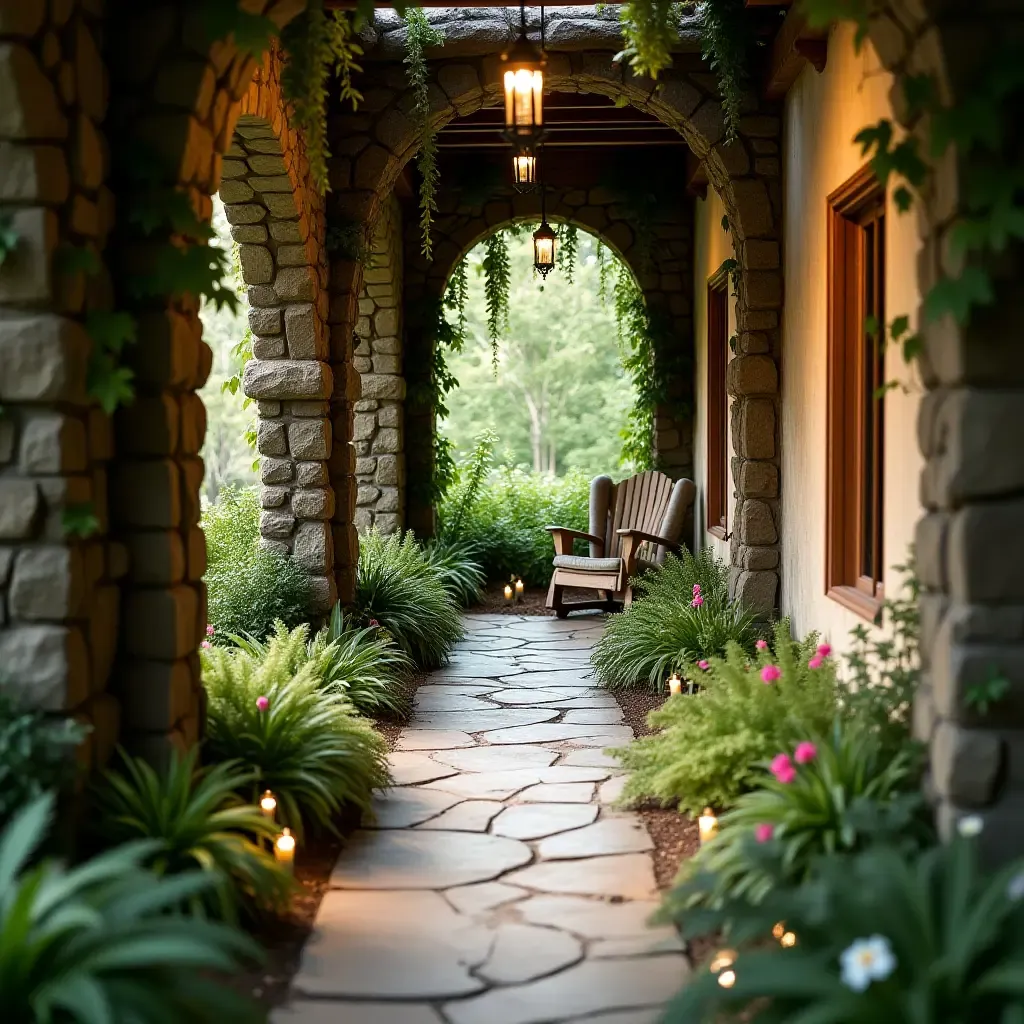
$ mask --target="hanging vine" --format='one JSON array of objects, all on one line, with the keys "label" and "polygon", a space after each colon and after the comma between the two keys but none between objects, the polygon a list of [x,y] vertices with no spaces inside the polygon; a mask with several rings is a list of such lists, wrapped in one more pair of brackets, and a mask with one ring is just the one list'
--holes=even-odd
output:
[{"label": "hanging vine", "polygon": [[442,32],[430,25],[424,12],[418,8],[409,8],[403,17],[407,28],[405,62],[409,83],[413,90],[415,103],[414,109],[420,143],[417,164],[421,178],[419,199],[421,239],[421,252],[428,259],[432,259],[432,242],[431,233],[433,217],[437,210],[436,196],[439,180],[437,161],[436,133],[430,121],[430,111],[426,49],[443,45],[444,39]]},{"label": "hanging vine", "polygon": [[557,225],[556,232],[558,243],[556,254],[556,261],[559,268],[564,270],[568,283],[573,284],[578,255],[578,228],[572,224],[565,223]]},{"label": "hanging vine", "polygon": [[637,75],[648,75],[653,79],[672,62],[672,47],[678,40],[678,25],[681,13],[681,4],[672,0],[641,0],[621,4],[619,15],[625,46],[613,59],[616,64],[626,59]]},{"label": "hanging vine", "polygon": [[497,231],[485,240],[485,254],[482,265],[485,277],[485,293],[488,335],[491,343],[492,365],[496,374],[498,365],[498,341],[501,334],[509,328],[509,301],[511,284],[510,279],[511,267],[506,234],[502,231]]},{"label": "hanging vine", "polygon": [[443,303],[445,309],[456,313],[456,323],[453,325],[458,339],[458,345],[455,351],[461,350],[465,340],[467,321],[466,307],[468,299],[468,292],[469,286],[467,261],[465,256],[456,266],[446,288]]}]

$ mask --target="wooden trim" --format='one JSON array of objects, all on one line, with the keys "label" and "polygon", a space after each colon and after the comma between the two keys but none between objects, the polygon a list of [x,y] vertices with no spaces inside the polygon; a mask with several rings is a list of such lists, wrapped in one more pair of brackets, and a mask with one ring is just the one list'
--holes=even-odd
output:
[{"label": "wooden trim", "polygon": [[706,301],[707,305],[707,394],[706,425],[707,434],[706,529],[720,540],[728,538],[729,459],[728,444],[728,396],[726,382],[729,350],[728,345],[729,333],[728,322],[729,280],[728,267],[724,264],[707,281]]},{"label": "wooden trim", "polygon": [[[875,343],[864,330],[868,301],[884,324],[884,267],[885,192],[869,167],[864,167],[827,198],[827,277],[828,295],[826,453],[826,520],[825,593],[858,615],[874,620],[882,603],[883,545],[884,402],[874,395],[881,357],[872,353]],[[867,383],[864,370],[870,359],[876,360]],[[870,574],[863,572],[870,554]]]},{"label": "wooden trim", "polygon": [[787,13],[774,39],[764,82],[764,94],[767,99],[780,99],[786,94],[807,63],[811,64],[819,74],[824,71],[827,59],[827,29],[815,29],[810,27],[805,16],[798,6]]}]

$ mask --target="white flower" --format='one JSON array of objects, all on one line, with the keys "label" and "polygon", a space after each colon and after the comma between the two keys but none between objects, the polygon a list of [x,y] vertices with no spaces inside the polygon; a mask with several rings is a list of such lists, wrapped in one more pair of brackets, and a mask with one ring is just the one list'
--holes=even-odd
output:
[{"label": "white flower", "polygon": [[958,820],[957,825],[957,830],[960,836],[964,838],[972,838],[977,836],[982,832],[984,823],[982,818],[977,815],[969,815]]},{"label": "white flower", "polygon": [[896,968],[897,963],[888,939],[880,935],[874,935],[865,939],[857,939],[840,955],[841,979],[844,985],[856,992],[864,992],[873,981],[882,981],[889,977]]}]

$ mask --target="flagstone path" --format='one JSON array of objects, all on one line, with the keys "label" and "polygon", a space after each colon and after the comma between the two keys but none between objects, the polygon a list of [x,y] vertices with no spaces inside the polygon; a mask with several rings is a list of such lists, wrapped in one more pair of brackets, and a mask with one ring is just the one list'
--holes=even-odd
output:
[{"label": "flagstone path", "polygon": [[600,634],[603,620],[593,615],[562,620],[525,616],[468,615],[465,638],[446,667],[432,674],[417,693],[414,715],[391,758],[396,786],[378,799],[376,826],[357,832],[338,860],[294,982],[290,1005],[276,1012],[273,1024],[655,1024],[662,1008],[683,983],[689,970],[674,930],[646,923],[658,904],[648,834],[638,816],[611,807],[623,784],[616,763],[601,751],[633,738],[613,697],[591,684],[587,652]]}]

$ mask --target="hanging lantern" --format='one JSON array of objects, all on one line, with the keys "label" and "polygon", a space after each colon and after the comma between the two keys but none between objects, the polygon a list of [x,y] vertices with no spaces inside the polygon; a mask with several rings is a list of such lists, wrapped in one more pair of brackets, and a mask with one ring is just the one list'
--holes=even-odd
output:
[{"label": "hanging lantern", "polygon": [[533,235],[534,257],[534,266],[544,279],[555,265],[555,251],[556,237],[555,233],[544,218],[539,228]]},{"label": "hanging lantern", "polygon": [[519,37],[509,50],[501,55],[504,66],[505,126],[506,137],[514,144],[522,142],[539,143],[543,134],[543,97],[545,57],[543,50],[543,9],[541,16],[541,32],[542,44],[540,48],[528,39],[526,29],[525,4],[521,2],[521,27]]},{"label": "hanging lantern", "polygon": [[528,192],[533,190],[536,185],[537,177],[537,157],[531,148],[525,147],[518,150],[513,156],[513,182],[518,192]]}]

